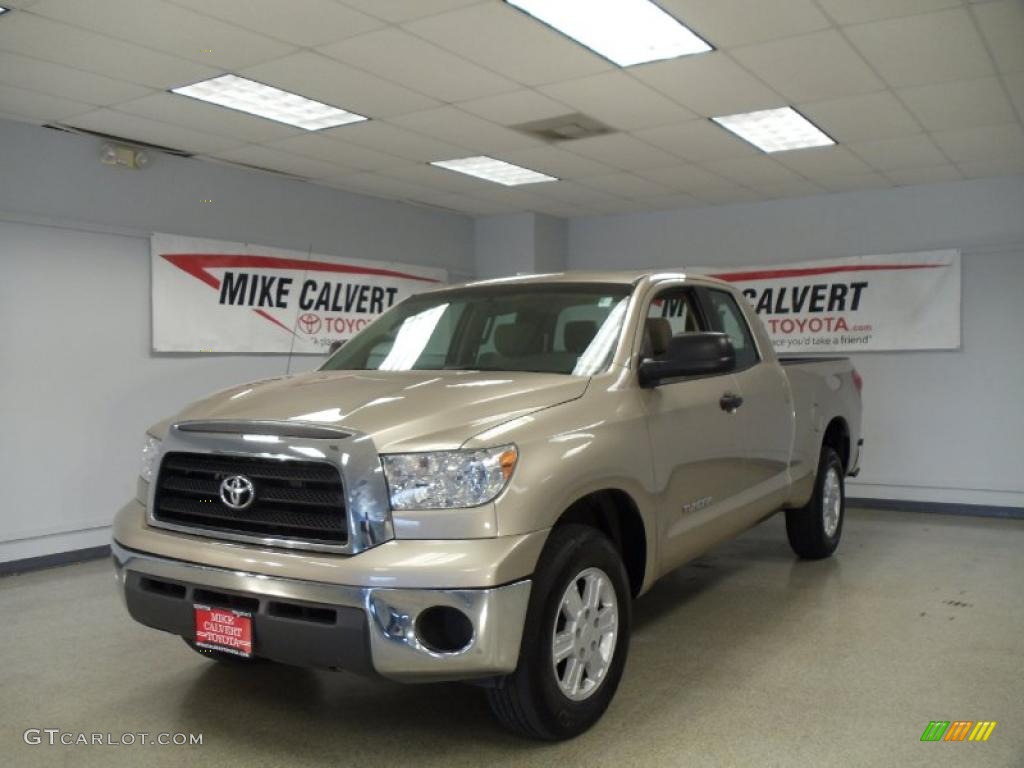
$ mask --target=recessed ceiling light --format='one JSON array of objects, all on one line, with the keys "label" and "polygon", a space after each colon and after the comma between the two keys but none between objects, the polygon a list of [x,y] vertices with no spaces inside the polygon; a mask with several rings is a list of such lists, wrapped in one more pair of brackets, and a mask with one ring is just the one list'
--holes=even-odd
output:
[{"label": "recessed ceiling light", "polygon": [[8,12],[9,9],[4,7],[0,6],[0,15],[1,15]]},{"label": "recessed ceiling light", "polygon": [[557,178],[487,156],[476,156],[464,158],[432,162],[429,164],[507,186],[513,186],[544,182],[557,181]]},{"label": "recessed ceiling light", "polygon": [[228,74],[174,89],[171,92],[313,131],[366,120],[366,117],[235,75]]},{"label": "recessed ceiling light", "polygon": [[649,0],[508,0],[506,1],[570,37],[621,67],[710,51],[711,46],[672,16]]},{"label": "recessed ceiling light", "polygon": [[767,153],[814,147],[831,146],[836,142],[824,133],[797,111],[789,107],[785,107],[711,118],[718,124]]}]

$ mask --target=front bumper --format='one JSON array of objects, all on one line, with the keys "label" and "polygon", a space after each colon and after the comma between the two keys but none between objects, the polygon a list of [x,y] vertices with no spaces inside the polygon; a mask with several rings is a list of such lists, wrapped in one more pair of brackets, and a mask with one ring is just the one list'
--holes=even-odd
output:
[{"label": "front bumper", "polygon": [[[228,608],[242,607],[253,613],[254,654],[289,664],[346,669],[362,673],[376,673],[394,680],[406,682],[469,679],[508,674],[516,668],[531,585],[528,578],[507,585],[476,589],[409,589],[342,585],[246,572],[148,554],[127,548],[116,540],[112,544],[114,567],[130,613],[140,623],[189,638],[194,635],[193,602]],[[456,608],[473,626],[470,641],[460,650],[446,653],[431,649],[422,639],[418,619],[430,607]]]}]

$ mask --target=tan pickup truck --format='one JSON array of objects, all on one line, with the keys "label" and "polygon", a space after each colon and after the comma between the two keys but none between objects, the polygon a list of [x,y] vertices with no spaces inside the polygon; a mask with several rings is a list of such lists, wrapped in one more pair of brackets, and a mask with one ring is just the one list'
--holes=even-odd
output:
[{"label": "tan pickup truck", "polygon": [[616,691],[628,654],[632,603],[662,575],[782,509],[790,543],[801,558],[826,558],[838,545],[844,517],[844,477],[856,473],[860,449],[860,378],[846,359],[777,360],[765,330],[741,295],[726,283],[681,273],[578,273],[489,280],[415,295],[389,310],[312,372],[242,385],[201,400],[148,430],[137,496],[116,514],[111,550],[130,616],[145,625],[182,636],[192,648],[216,660],[250,663],[255,659],[369,673],[400,681],[468,680],[482,686],[499,721],[519,733],[542,739],[572,738],[599,720]]}]

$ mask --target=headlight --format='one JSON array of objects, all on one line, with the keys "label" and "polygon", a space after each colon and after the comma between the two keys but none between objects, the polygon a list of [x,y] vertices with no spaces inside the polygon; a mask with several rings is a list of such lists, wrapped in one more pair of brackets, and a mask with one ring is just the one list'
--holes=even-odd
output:
[{"label": "headlight", "polygon": [[160,450],[160,440],[147,434],[141,455],[140,477],[148,483],[152,482]]},{"label": "headlight", "polygon": [[510,444],[489,449],[448,451],[383,455],[382,460],[389,489],[391,505],[396,510],[460,508],[482,505],[494,499],[504,488],[511,477],[517,461],[517,449]]}]

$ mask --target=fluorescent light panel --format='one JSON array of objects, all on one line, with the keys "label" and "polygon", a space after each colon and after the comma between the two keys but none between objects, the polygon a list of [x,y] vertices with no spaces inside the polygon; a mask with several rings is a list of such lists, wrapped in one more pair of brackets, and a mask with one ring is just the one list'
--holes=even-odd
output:
[{"label": "fluorescent light panel", "polygon": [[557,178],[487,156],[475,156],[464,158],[431,162],[432,165],[500,184],[507,186],[514,186],[544,182],[557,181]]},{"label": "fluorescent light panel", "polygon": [[174,93],[312,131],[366,120],[366,117],[232,74],[226,75],[173,89]]},{"label": "fluorescent light panel", "polygon": [[643,63],[710,51],[712,47],[672,16],[649,0],[507,0],[507,2],[540,20],[622,67]]},{"label": "fluorescent light panel", "polygon": [[8,12],[9,9],[4,7],[0,6],[0,15],[1,15]]},{"label": "fluorescent light panel", "polygon": [[833,145],[835,142],[797,111],[789,107],[784,107],[711,118],[718,124],[767,153]]}]

